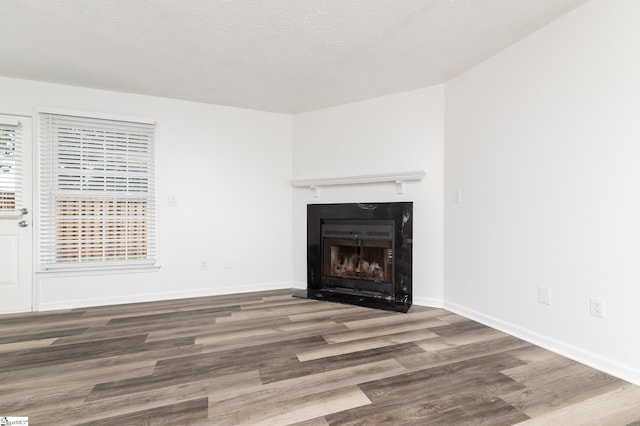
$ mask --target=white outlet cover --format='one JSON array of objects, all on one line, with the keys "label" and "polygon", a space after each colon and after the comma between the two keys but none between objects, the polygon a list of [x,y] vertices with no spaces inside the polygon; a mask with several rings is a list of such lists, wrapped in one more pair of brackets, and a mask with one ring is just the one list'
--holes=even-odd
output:
[{"label": "white outlet cover", "polygon": [[599,298],[591,297],[590,300],[590,315],[595,316],[603,318],[605,317],[605,302],[604,300]]},{"label": "white outlet cover", "polygon": [[457,205],[458,204],[462,203],[462,196],[461,189],[458,189],[455,194],[454,197],[454,201]]},{"label": "white outlet cover", "polygon": [[538,302],[543,304],[550,305],[551,305],[551,289],[547,287],[539,286],[538,289]]},{"label": "white outlet cover", "polygon": [[231,269],[232,268],[231,263],[231,259],[229,258],[223,258],[223,268],[227,270]]}]

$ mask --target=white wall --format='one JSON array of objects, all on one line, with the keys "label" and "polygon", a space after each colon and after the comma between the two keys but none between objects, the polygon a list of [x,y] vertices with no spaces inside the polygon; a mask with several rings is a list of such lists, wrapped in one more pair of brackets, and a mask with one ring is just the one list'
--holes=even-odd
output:
[{"label": "white wall", "polygon": [[[640,343],[637,330],[640,319],[640,63],[640,2],[633,0],[594,0],[446,84],[445,213],[445,299],[449,308],[519,335],[640,384]],[[606,300],[606,319],[589,316],[589,299],[592,295]],[[537,303],[537,286],[550,287],[552,294],[551,306]],[[453,203],[455,190],[462,189],[462,204]]]},{"label": "white wall", "polygon": [[[156,120],[159,157],[159,245],[161,269],[142,273],[37,274],[36,281],[40,309],[44,309],[237,292],[291,286],[292,192],[291,185],[291,116],[227,107],[0,77],[0,113],[35,116],[38,107],[48,107],[147,117]],[[167,195],[176,196],[178,206],[166,206]],[[208,261],[208,270],[200,270],[201,260]],[[229,260],[230,270],[223,267],[224,258]]]},{"label": "white wall", "polygon": [[314,198],[308,189],[301,188],[294,191],[293,233],[294,277],[298,287],[306,287],[306,205],[317,203],[414,201],[413,301],[418,304],[441,305],[443,293],[443,193],[444,85],[432,87],[295,115],[293,119],[293,175],[295,179],[346,176],[419,170],[427,170],[423,181],[406,183],[404,195],[396,195],[394,183],[325,187],[320,189],[320,198]]},{"label": "white wall", "polygon": [[[640,344],[635,337],[640,318],[640,197],[640,51],[639,2],[632,0],[594,0],[446,84],[441,85],[292,116],[0,77],[0,113],[34,116],[39,106],[151,117],[157,121],[160,173],[159,237],[162,268],[145,273],[36,274],[41,309],[213,294],[306,285],[306,204],[313,203],[414,201],[414,302],[446,307],[640,384]],[[396,172],[426,169],[424,180],[407,184],[405,195],[396,195],[393,183],[322,188],[318,199],[307,189],[291,189],[290,179]],[[589,316],[589,299],[592,295],[606,300],[606,319]],[[537,303],[538,285],[551,288],[552,305]],[[168,195],[175,195],[179,204],[173,208],[162,203]],[[453,203],[456,190],[462,190],[462,204]],[[210,263],[207,272],[199,269],[201,259]],[[230,269],[223,268],[223,259],[228,257]]]}]

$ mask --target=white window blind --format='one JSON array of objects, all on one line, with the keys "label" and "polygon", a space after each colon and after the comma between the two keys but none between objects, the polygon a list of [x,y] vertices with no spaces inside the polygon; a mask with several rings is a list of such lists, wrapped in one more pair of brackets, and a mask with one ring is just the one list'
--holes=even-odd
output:
[{"label": "white window blind", "polygon": [[5,211],[13,211],[23,207],[22,192],[22,176],[23,160],[22,129],[18,122],[10,122],[7,120],[0,120],[0,212]]},{"label": "white window blind", "polygon": [[97,267],[154,264],[156,259],[156,234],[154,124],[48,113],[41,113],[39,118],[40,154],[40,264],[45,269],[60,267]]}]

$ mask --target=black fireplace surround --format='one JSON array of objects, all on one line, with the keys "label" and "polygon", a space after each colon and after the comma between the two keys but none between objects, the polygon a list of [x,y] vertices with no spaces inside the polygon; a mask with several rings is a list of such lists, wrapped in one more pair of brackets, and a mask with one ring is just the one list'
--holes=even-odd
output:
[{"label": "black fireplace surround", "polygon": [[412,304],[412,244],[413,202],[385,203],[312,204],[307,206],[307,289],[295,295],[299,297],[345,303],[406,313]]}]

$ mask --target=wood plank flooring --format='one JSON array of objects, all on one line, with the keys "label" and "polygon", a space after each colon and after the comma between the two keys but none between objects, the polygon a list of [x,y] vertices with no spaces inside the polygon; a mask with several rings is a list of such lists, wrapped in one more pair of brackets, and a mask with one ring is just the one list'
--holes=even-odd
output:
[{"label": "wood plank flooring", "polygon": [[415,306],[406,314],[293,298],[293,290],[275,291],[48,312],[0,316],[0,416],[28,416],[31,425],[61,424],[120,425],[389,425],[533,425],[640,425],[640,388],[445,310]]}]

